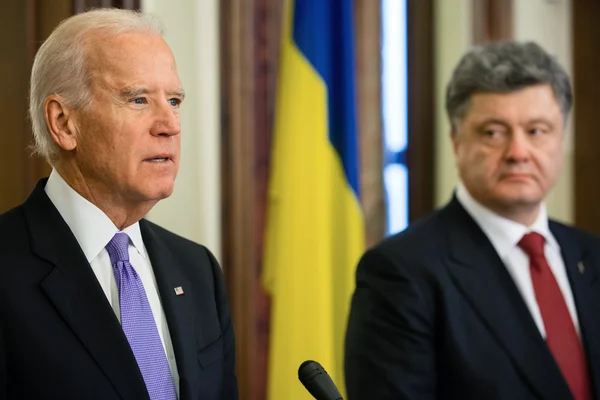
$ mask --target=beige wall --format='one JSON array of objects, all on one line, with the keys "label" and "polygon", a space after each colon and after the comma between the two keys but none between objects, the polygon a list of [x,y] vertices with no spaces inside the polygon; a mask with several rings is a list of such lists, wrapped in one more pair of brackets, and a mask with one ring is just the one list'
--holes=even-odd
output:
[{"label": "beige wall", "polygon": [[472,0],[435,0],[435,22],[436,26],[435,33],[435,88],[436,110],[435,161],[435,206],[441,206],[449,200],[456,185],[458,177],[450,140],[450,127],[444,109],[445,88],[455,66],[464,52],[471,46],[472,41],[471,4]]},{"label": "beige wall", "polygon": [[[436,0],[436,144],[436,175],[435,179],[436,191],[435,202],[437,207],[448,201],[457,182],[457,174],[449,138],[449,125],[444,112],[444,90],[453,68],[462,54],[470,48],[472,41],[471,0]],[[513,0],[514,37],[519,40],[534,40],[556,56],[567,70],[571,72],[571,25],[570,0]],[[570,125],[566,131],[565,144],[565,163],[562,174],[556,187],[547,198],[548,211],[551,217],[567,222],[573,222],[574,217],[573,206],[573,143]]]},{"label": "beige wall", "polygon": [[177,60],[180,78],[186,91],[186,98],[181,109],[182,135],[182,155],[180,171],[177,180],[174,194],[168,199],[161,201],[148,215],[149,219],[185,237],[208,246],[219,259],[221,251],[220,147],[219,43],[219,7],[218,0],[178,0],[174,1],[150,0],[142,0],[142,10],[157,15],[165,25],[165,38],[171,47]]}]

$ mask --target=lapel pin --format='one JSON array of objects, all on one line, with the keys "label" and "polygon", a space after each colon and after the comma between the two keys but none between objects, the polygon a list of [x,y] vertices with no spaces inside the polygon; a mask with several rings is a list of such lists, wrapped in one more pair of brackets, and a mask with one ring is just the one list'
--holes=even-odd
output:
[{"label": "lapel pin", "polygon": [[184,293],[184,292],[181,286],[179,286],[174,288],[174,291],[177,296],[185,294]]},{"label": "lapel pin", "polygon": [[585,267],[582,261],[579,261],[577,265],[578,269],[581,275],[582,274],[585,272]]}]

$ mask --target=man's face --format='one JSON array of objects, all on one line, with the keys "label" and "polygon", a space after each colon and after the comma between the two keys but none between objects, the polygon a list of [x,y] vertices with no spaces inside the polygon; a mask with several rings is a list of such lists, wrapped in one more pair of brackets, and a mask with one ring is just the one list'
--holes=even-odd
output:
[{"label": "man's face", "polygon": [[563,118],[560,107],[549,85],[537,85],[513,92],[503,94],[495,93],[481,93],[472,95],[468,112],[458,124],[452,138],[460,176],[469,193],[482,204],[502,214],[519,212],[524,209],[537,208],[557,180],[562,164],[562,146]]},{"label": "man's face", "polygon": [[91,104],[83,110],[77,110],[75,118],[79,132],[74,157],[80,172],[87,185],[94,187],[93,192],[106,194],[124,206],[133,206],[147,202],[154,202],[167,197],[172,193],[179,165],[180,149],[180,104],[183,99],[183,91],[177,74],[175,60],[168,46],[159,35],[135,32],[111,37],[96,37],[88,48],[87,58],[91,76],[90,87],[92,98]]}]

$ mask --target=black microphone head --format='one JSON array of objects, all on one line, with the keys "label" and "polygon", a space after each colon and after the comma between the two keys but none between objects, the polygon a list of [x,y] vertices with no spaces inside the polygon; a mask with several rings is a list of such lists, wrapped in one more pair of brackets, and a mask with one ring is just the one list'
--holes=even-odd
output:
[{"label": "black microphone head", "polygon": [[317,361],[308,360],[301,364],[298,371],[298,376],[300,381],[316,400],[344,400],[332,380],[323,367]]}]

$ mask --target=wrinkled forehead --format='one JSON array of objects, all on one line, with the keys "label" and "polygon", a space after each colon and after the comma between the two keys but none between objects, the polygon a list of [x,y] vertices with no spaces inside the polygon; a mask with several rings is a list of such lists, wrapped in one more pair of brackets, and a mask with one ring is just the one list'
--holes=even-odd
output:
[{"label": "wrinkled forehead", "polygon": [[170,48],[161,36],[155,33],[134,31],[126,32],[115,35],[101,31],[97,31],[87,36],[84,49],[87,67],[92,76],[96,78],[111,76],[117,79],[128,79],[144,73],[161,72],[171,72],[174,78],[178,80],[175,60]]},{"label": "wrinkled forehead", "polygon": [[473,94],[470,99],[466,113],[466,117],[499,117],[520,119],[535,118],[557,118],[562,119],[562,111],[559,103],[552,89],[549,85],[533,85],[518,90],[507,92],[481,92]]}]

